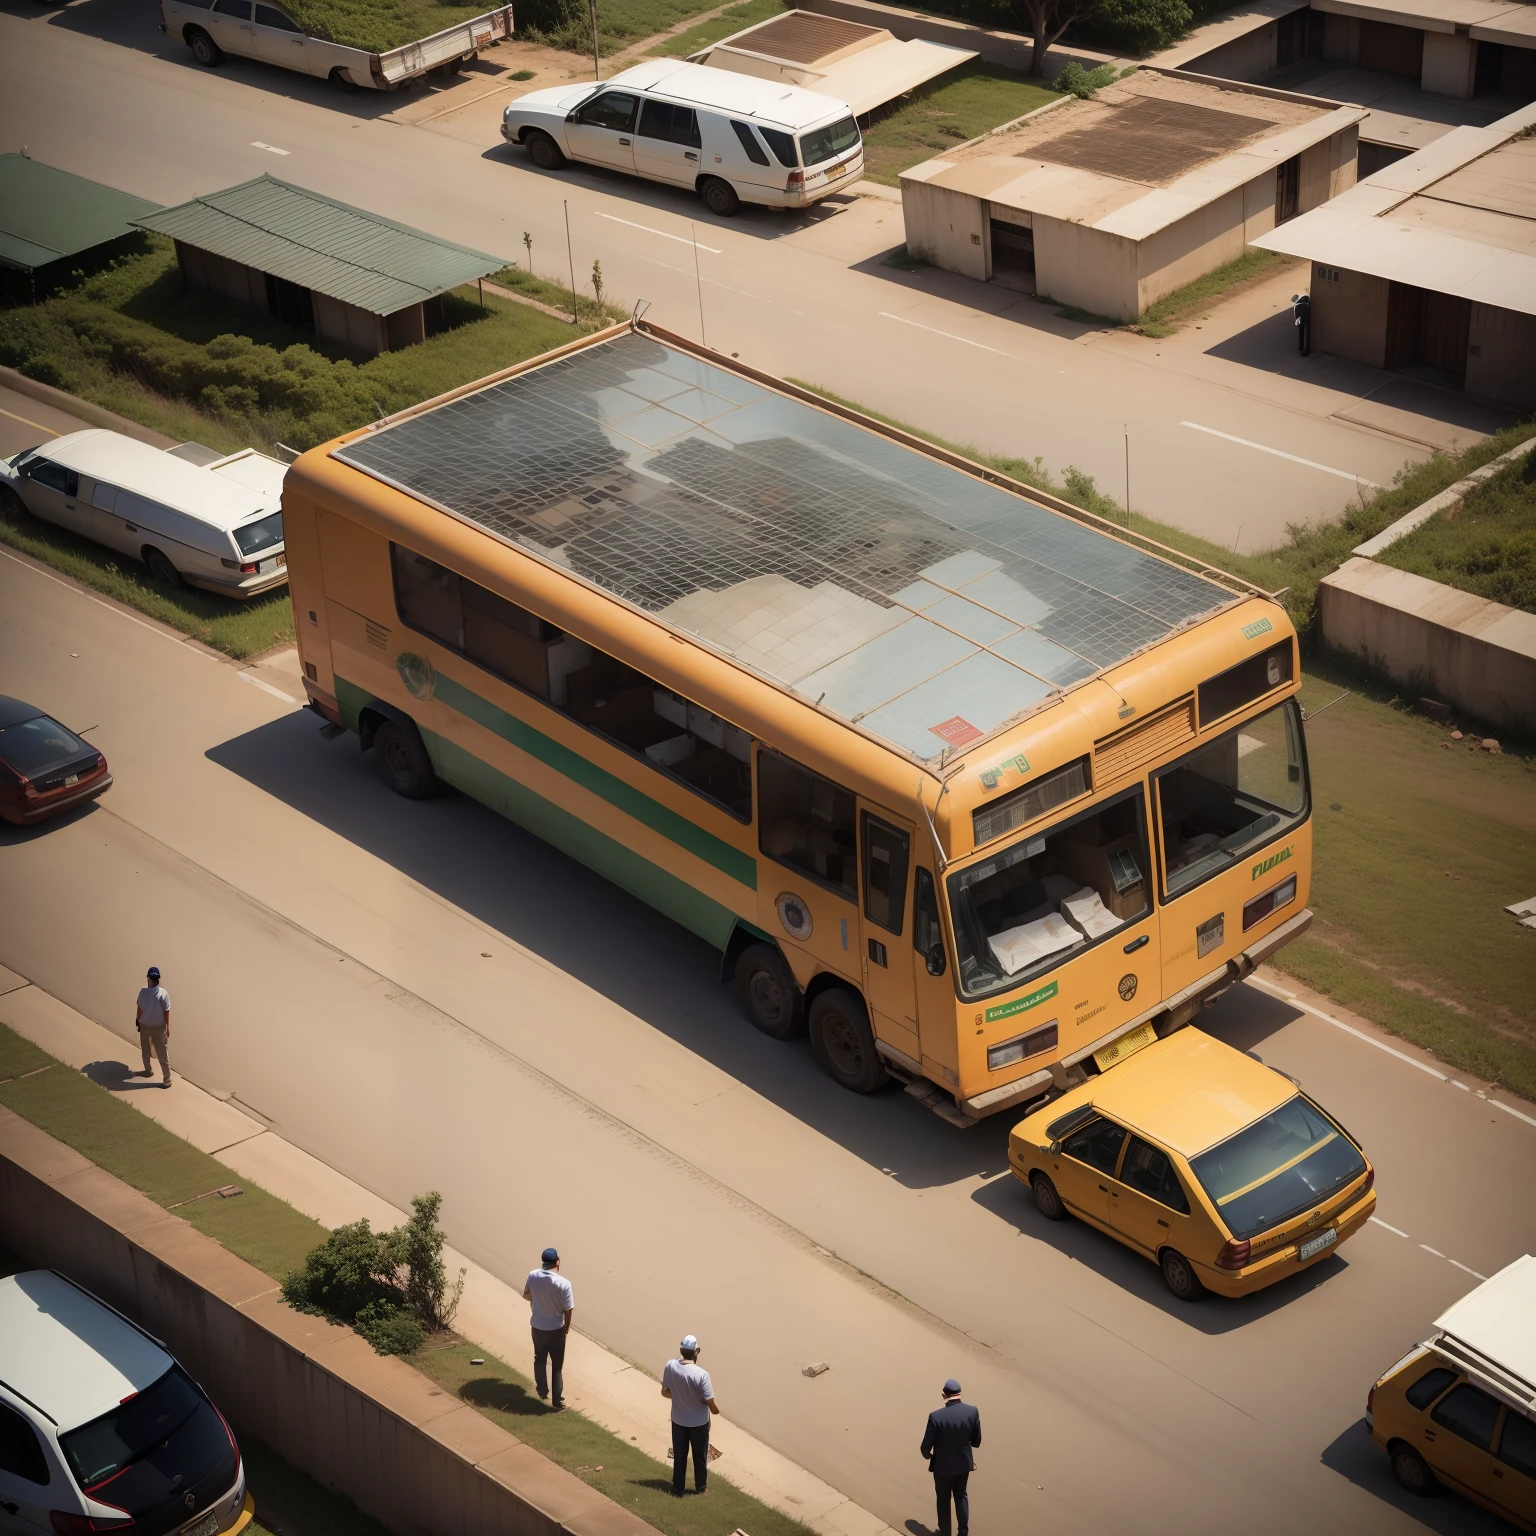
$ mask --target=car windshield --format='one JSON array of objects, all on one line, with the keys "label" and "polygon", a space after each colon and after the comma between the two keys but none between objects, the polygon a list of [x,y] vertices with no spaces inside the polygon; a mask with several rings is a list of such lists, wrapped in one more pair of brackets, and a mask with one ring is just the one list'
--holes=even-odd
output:
[{"label": "car windshield", "polygon": [[11,456],[5,461],[12,470],[18,472],[22,470],[38,452],[35,446],[21,451]]},{"label": "car windshield", "polygon": [[241,555],[247,557],[283,542],[282,512],[275,512],[257,521],[235,528],[233,535],[237,547]]},{"label": "car windshield", "polygon": [[803,164],[809,168],[856,148],[860,141],[859,129],[853,118],[848,117],[828,126],[812,130],[802,135],[800,141]]},{"label": "car windshield", "polygon": [[151,1386],[88,1424],[60,1436],[60,1444],[80,1487],[87,1490],[119,1472],[171,1436],[194,1414],[204,1401],[189,1379],[175,1366]]},{"label": "car windshield", "polygon": [[35,777],[74,759],[94,753],[93,749],[56,721],[41,715],[0,730],[0,758],[17,773],[29,778]]},{"label": "car windshield", "polygon": [[1281,1224],[1360,1177],[1367,1167],[1361,1153],[1345,1134],[1304,1097],[1299,1095],[1211,1150],[1191,1159],[1191,1167],[1235,1239],[1249,1238]]}]

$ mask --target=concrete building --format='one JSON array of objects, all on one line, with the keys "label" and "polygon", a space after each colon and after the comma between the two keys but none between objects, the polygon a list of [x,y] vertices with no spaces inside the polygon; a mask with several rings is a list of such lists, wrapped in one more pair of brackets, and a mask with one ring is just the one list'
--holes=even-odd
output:
[{"label": "concrete building", "polygon": [[1536,104],[1483,128],[1461,127],[1374,175],[1337,200],[1253,241],[1254,245],[1311,260],[1312,349],[1389,369],[1417,367],[1480,396],[1523,410],[1536,407],[1536,136]]},{"label": "concrete building", "polygon": [[1164,295],[1241,255],[1255,237],[1337,195],[1355,182],[1357,125],[1365,110],[1256,86],[1201,78],[1161,69],[1143,69],[1085,100],[1070,96],[901,174],[907,248],[938,266],[986,281],[996,279],[1112,319],[1131,320]]},{"label": "concrete building", "polygon": [[135,219],[137,226],[173,237],[184,282],[262,309],[286,322],[369,355],[419,342],[442,327],[442,293],[509,265],[506,259],[467,248],[264,175],[252,181]]}]

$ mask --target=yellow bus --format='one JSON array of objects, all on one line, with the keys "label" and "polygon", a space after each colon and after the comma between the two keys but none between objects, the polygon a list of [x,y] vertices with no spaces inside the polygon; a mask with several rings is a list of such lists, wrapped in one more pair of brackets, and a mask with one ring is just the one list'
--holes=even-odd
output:
[{"label": "yellow bus", "polygon": [[604,331],[305,453],[288,471],[284,526],[300,653],[313,709],[359,736],[395,791],[421,797],[445,782],[531,830],[717,946],[750,1023],[777,1038],[808,1029],[817,1060],[844,1087],[867,1093],[893,1078],[959,1125],[1062,1091],[1187,1019],[1309,924],[1310,810],[1295,631],[1274,597],[912,437],[640,322]]}]

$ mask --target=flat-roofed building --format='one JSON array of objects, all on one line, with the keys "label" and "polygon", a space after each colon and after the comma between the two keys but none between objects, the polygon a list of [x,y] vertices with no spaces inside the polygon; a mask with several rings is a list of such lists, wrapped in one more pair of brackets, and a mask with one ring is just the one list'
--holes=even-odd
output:
[{"label": "flat-roofed building", "polygon": [[1164,295],[1241,255],[1253,238],[1337,195],[1355,182],[1357,126],[1365,110],[1243,83],[1207,79],[1162,69],[1142,69],[1083,101],[1071,96],[903,173],[901,181],[908,250],[941,267],[983,280],[998,278],[1099,315],[1130,321]]},{"label": "flat-roofed building", "polygon": [[1461,127],[1374,175],[1335,201],[1253,241],[1258,246],[1311,260],[1312,348],[1384,368],[1428,367],[1474,394],[1523,410],[1536,405],[1536,105],[1532,104],[1488,127]]}]

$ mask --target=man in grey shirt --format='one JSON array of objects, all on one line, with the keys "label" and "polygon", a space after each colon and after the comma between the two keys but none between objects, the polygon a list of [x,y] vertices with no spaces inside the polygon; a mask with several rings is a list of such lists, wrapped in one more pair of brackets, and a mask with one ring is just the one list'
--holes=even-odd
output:
[{"label": "man in grey shirt", "polygon": [[161,972],[157,966],[151,966],[147,971],[146,985],[137,994],[136,1023],[140,1036],[143,1066],[142,1076],[152,1076],[151,1055],[152,1047],[162,1072],[162,1088],[170,1088],[171,1082],[168,1055],[170,1024],[170,1000],[168,992],[161,985]]},{"label": "man in grey shirt", "polygon": [[[543,1251],[540,1268],[530,1272],[522,1295],[532,1304],[531,1325],[534,1354],[534,1376],[537,1393],[541,1400],[547,1400],[553,1388],[553,1408],[557,1411],[564,1409],[563,1378],[563,1360],[573,1312],[573,1290],[570,1282],[559,1273],[560,1259],[556,1248],[550,1247]],[[546,1380],[546,1363],[550,1379]]]},{"label": "man in grey shirt", "polygon": [[668,1362],[664,1369],[660,1394],[671,1401],[673,1453],[673,1496],[683,1497],[687,1459],[690,1449],[693,1455],[695,1494],[706,1493],[708,1473],[710,1418],[720,1412],[709,1375],[697,1362],[701,1347],[696,1337],[690,1334],[680,1342],[680,1357]]}]

